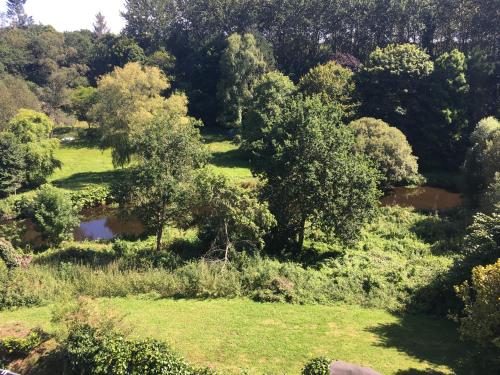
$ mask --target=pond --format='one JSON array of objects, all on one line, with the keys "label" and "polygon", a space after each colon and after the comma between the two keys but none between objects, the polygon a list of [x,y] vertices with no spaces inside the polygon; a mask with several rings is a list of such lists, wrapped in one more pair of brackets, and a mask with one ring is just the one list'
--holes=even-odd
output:
[{"label": "pond", "polygon": [[82,212],[82,220],[79,226],[74,232],[74,238],[76,241],[95,240],[110,240],[122,236],[139,237],[144,231],[144,227],[140,221],[135,217],[119,215],[117,210],[111,209],[105,206]]},{"label": "pond", "polygon": [[460,194],[451,192],[440,188],[426,186],[422,187],[412,188],[399,187],[394,189],[381,200],[383,206],[391,206],[398,205],[402,207],[412,207],[418,210],[433,211],[445,211],[460,206],[462,203],[462,199]]}]

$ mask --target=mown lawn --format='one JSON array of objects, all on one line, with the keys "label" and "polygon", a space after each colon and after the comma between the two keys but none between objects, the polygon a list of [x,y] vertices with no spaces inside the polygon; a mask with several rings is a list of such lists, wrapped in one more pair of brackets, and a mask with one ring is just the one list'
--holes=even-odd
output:
[{"label": "mown lawn", "polygon": [[[111,150],[102,150],[97,147],[77,142],[69,144],[64,144],[56,151],[56,158],[62,162],[62,168],[57,170],[49,179],[53,184],[61,188],[69,190],[77,190],[82,189],[90,185],[108,185],[115,180],[119,180],[121,171],[113,167],[111,155]],[[222,137],[206,136],[205,141],[209,150],[212,155],[211,164],[216,171],[225,175],[237,183],[244,183],[253,179],[250,171],[248,167],[248,162],[238,150],[238,146],[234,144]]]},{"label": "mown lawn", "polygon": [[[382,310],[343,305],[328,306],[277,304],[264,304],[241,299],[231,300],[152,300],[132,298],[102,300],[104,305],[125,314],[125,320],[133,329],[132,334],[141,337],[152,337],[169,342],[175,350],[195,364],[210,366],[232,373],[239,373],[239,368],[248,369],[251,374],[299,374],[304,363],[311,358],[320,355],[370,366],[384,374],[422,374],[431,369],[448,373],[459,371],[458,360],[464,356],[464,348],[458,339],[455,326],[449,321],[421,316],[398,317]],[[18,322],[30,326],[40,326],[50,329],[51,308],[43,307],[0,313],[0,327]]]}]

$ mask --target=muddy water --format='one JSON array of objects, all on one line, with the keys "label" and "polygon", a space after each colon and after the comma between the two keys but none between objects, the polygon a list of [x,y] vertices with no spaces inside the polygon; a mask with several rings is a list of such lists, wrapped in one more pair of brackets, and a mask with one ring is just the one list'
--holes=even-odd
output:
[{"label": "muddy water", "polygon": [[383,198],[381,202],[385,206],[389,206],[398,205],[404,207],[412,207],[418,210],[440,211],[447,210],[460,206],[462,203],[462,199],[459,193],[453,193],[443,189],[431,187],[426,187],[408,188],[400,187],[393,190],[393,191]]}]

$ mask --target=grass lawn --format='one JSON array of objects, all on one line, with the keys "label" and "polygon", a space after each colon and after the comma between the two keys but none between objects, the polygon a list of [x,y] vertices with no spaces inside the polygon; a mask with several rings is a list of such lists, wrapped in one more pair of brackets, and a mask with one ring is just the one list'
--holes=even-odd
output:
[{"label": "grass lawn", "polygon": [[[49,179],[53,184],[61,188],[69,190],[78,190],[90,185],[99,185],[104,184],[108,185],[115,180],[120,178],[120,169],[114,169],[112,162],[111,153],[110,149],[104,150],[88,145],[76,142],[69,144],[63,144],[56,152],[56,158],[62,162],[62,168],[57,170]],[[227,176],[235,182],[242,183],[253,180],[252,175],[248,167],[248,163],[238,150],[238,146],[225,139],[224,137],[211,135],[205,137],[205,141],[209,150],[212,155],[211,163],[215,170]]]},{"label": "grass lawn", "polygon": [[[398,317],[384,311],[344,305],[328,306],[306,306],[283,304],[263,304],[241,299],[231,300],[148,300],[133,298],[103,300],[103,304],[125,314],[125,320],[133,329],[133,335],[156,338],[169,342],[174,349],[193,363],[213,367],[233,373],[239,373],[238,368],[248,369],[253,374],[299,374],[304,363],[311,358],[320,355],[370,366],[384,374],[425,374],[424,370],[432,369],[448,373],[459,371],[458,360],[464,356],[464,347],[458,339],[455,326],[449,321],[421,316]],[[49,329],[50,307],[43,307],[0,313],[0,327],[18,322],[30,326],[41,326]]]}]

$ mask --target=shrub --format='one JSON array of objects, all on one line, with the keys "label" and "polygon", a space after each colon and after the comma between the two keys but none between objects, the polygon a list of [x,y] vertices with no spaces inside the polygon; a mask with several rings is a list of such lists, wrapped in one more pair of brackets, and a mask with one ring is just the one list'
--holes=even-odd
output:
[{"label": "shrub", "polygon": [[21,358],[27,355],[34,349],[42,343],[46,335],[40,330],[36,329],[31,331],[27,336],[23,337],[10,337],[0,338],[0,359],[2,356],[4,360],[17,358]]},{"label": "shrub", "polygon": [[83,209],[95,207],[103,205],[107,203],[111,200],[111,191],[109,187],[105,186],[89,186],[84,189],[76,191],[71,193],[71,199],[74,205],[77,209],[79,211]]},{"label": "shrub", "polygon": [[477,205],[490,184],[494,183],[495,175],[500,164],[500,121],[493,117],[489,117],[480,121],[474,131],[471,135],[470,140],[471,146],[467,153],[466,160],[464,165],[465,185],[465,192],[473,205]]},{"label": "shrub", "polygon": [[331,361],[323,357],[319,357],[311,360],[306,364],[302,370],[302,375],[329,375],[330,371],[330,367]]},{"label": "shrub", "polygon": [[67,193],[50,185],[46,185],[39,189],[33,201],[32,212],[33,218],[40,230],[43,236],[47,241],[49,245],[59,245],[61,242],[70,238],[72,233],[73,229],[79,225],[78,212],[74,207],[70,197]]},{"label": "shrub", "polygon": [[493,264],[485,267],[481,266],[475,267],[472,272],[472,278],[470,283],[467,281],[460,286],[456,287],[456,292],[465,304],[464,311],[464,315],[460,320],[460,330],[463,336],[471,339],[485,346],[493,345],[500,348],[500,260]]},{"label": "shrub", "polygon": [[417,159],[413,154],[411,145],[408,142],[405,135],[398,129],[390,126],[383,121],[367,117],[351,122],[350,126],[354,131],[356,136],[355,151],[364,154],[373,161],[383,175],[383,184],[388,187],[403,183],[416,183],[419,179]]},{"label": "shrub", "polygon": [[11,243],[3,238],[0,238],[0,260],[2,260],[9,269],[20,266],[21,261],[21,256],[18,251],[17,252]]}]

